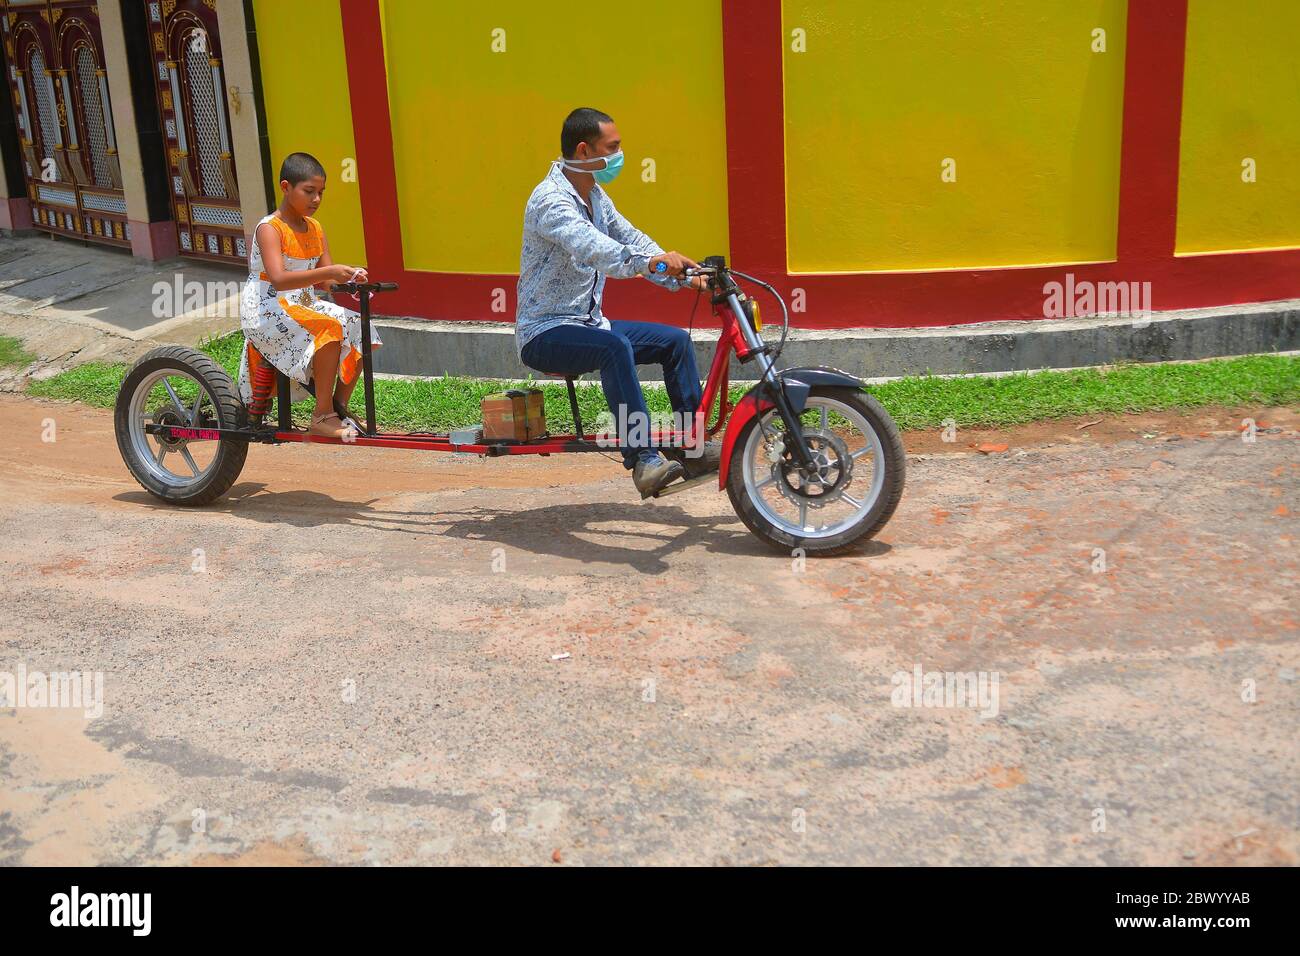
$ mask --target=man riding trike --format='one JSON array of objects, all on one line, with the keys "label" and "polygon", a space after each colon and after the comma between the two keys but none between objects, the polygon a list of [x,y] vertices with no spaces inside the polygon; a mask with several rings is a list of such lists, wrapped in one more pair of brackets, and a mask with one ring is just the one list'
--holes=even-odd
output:
[{"label": "man riding trike", "polygon": [[[520,441],[424,432],[387,433],[376,427],[372,355],[379,342],[370,322],[371,297],[396,284],[371,281],[365,269],[333,263],[323,229],[313,217],[325,190],[325,170],[307,153],[290,155],[281,170],[282,204],[257,226],[241,313],[245,338],[238,388],[210,357],[189,348],[166,347],[149,352],[130,370],[119,392],[114,420],[119,446],[129,470],[151,494],[174,504],[205,505],[224,494],[239,475],[250,443],[314,442],[345,447],[403,448],[491,456],[618,450],[642,499],[672,494],[716,477],[745,526],[774,549],[839,554],[883,528],[900,500],[904,482],[904,454],[895,424],[858,378],[830,367],[777,368],[790,323],[784,300],[770,284],[729,267],[721,255],[697,261],[659,246],[620,215],[605,189],[623,168],[622,138],[612,117],[587,107],[569,113],[561,130],[561,153],[525,204],[515,335],[519,357],[528,368],[565,378],[576,428],[573,435],[544,435]],[[669,324],[612,320],[601,312],[605,280],[642,277],[672,291],[687,288],[708,296],[722,328],[703,389],[689,332]],[[614,425],[614,436],[585,433],[574,391],[575,376],[598,371]],[[637,374],[638,364],[659,364],[673,412],[669,428],[651,419]],[[743,292],[738,280],[760,287],[774,298],[783,315],[779,342],[764,342],[759,304]],[[731,358],[754,369],[757,383],[734,405],[728,396]],[[291,402],[308,394],[315,402],[307,428],[295,424]],[[321,298],[322,292],[357,296],[358,313]],[[365,415],[353,413],[348,402],[359,380],[364,386]]]}]

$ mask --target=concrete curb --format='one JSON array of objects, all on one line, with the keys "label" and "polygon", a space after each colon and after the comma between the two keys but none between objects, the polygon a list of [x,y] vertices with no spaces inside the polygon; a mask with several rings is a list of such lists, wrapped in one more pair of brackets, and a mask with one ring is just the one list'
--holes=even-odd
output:
[{"label": "concrete curb", "polygon": [[[895,329],[791,330],[780,365],[832,365],[866,377],[882,378],[929,373],[941,375],[995,373],[1104,365],[1122,362],[1150,363],[1300,350],[1300,299],[1151,314],[1145,318],[1099,318],[996,322],[944,327]],[[376,352],[376,371],[390,374],[427,376],[450,375],[511,379],[527,377],[529,371],[516,357],[513,323],[476,323],[379,318],[375,321],[386,346]],[[693,335],[702,375],[710,362],[716,334],[697,330]],[[732,375],[735,380],[754,379],[753,367],[733,362]]]}]

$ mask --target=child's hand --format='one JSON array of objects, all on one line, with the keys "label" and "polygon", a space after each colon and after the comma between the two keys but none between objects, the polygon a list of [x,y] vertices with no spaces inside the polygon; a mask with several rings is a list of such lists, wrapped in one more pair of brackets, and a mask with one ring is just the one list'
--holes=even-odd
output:
[{"label": "child's hand", "polygon": [[364,270],[358,275],[359,270],[347,265],[336,264],[328,267],[330,271],[329,276],[330,280],[337,283],[346,283],[354,280],[353,277],[357,276],[356,281],[364,281]]}]

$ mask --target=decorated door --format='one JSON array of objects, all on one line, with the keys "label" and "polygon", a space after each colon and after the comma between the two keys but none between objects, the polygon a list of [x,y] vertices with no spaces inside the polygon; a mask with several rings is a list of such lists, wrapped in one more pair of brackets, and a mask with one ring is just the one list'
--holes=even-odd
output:
[{"label": "decorated door", "polygon": [[217,20],[213,0],[133,0],[146,3],[157,99],[167,149],[169,182],[181,254],[228,262],[246,262],[247,252],[232,151]]},{"label": "decorated door", "polygon": [[130,234],[105,70],[97,5],[85,0],[0,0],[0,27],[10,67],[8,81],[21,142],[22,160],[35,227],[49,232],[125,246],[129,245]]}]

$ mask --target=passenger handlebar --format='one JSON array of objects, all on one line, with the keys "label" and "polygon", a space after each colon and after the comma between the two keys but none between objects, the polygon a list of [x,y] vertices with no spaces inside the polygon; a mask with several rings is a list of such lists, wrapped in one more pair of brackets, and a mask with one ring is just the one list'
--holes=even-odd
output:
[{"label": "passenger handlebar", "polygon": [[363,292],[374,293],[397,290],[399,287],[397,283],[389,282],[380,282],[362,283],[351,282],[335,284],[331,291],[335,293],[357,294]]}]

